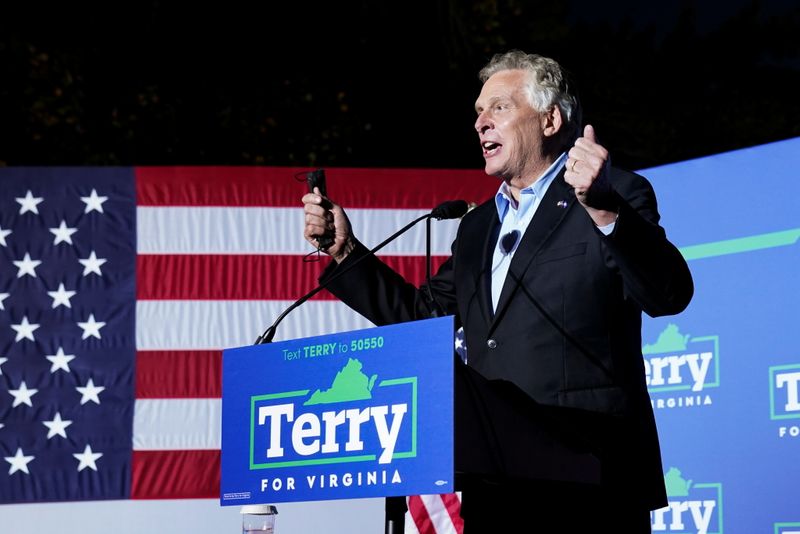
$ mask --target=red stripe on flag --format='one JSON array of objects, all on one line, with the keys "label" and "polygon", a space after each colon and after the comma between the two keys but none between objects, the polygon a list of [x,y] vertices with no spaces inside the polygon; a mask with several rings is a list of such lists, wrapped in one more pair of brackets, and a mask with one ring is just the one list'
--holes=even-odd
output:
[{"label": "red stripe on flag", "polygon": [[222,390],[222,355],[221,351],[138,351],[136,358],[136,399],[169,398],[220,398]]},{"label": "red stripe on flag", "polygon": [[[304,183],[297,182],[294,177],[295,173],[312,169],[288,167],[136,167],[137,204],[141,206],[249,206],[300,207],[300,197],[307,191]],[[499,184],[480,170],[384,169],[328,168],[326,172],[329,194],[342,206],[353,208],[429,209],[446,200],[459,199],[479,203],[493,196]],[[386,194],[386,184],[402,184],[402,194]]]},{"label": "red stripe on flag", "polygon": [[133,451],[132,460],[132,478],[131,499],[219,498],[220,482],[220,450],[170,450],[168,451]]},{"label": "red stripe on flag", "polygon": [[[288,255],[138,255],[137,260],[137,300],[286,300],[293,301],[317,286],[319,275],[324,267],[330,261],[326,258],[319,262],[303,263],[302,256]],[[425,258],[421,256],[386,256],[381,259],[412,283],[420,285],[425,279]],[[434,273],[447,258],[443,256],[434,256],[432,260],[432,269]],[[324,291],[314,298],[322,300],[333,300],[334,296]]]},{"label": "red stripe on flag", "polygon": [[407,505],[412,519],[420,534],[436,534],[436,529],[433,523],[421,496],[414,495],[408,497],[408,501]]},{"label": "red stripe on flag", "polygon": [[462,534],[464,529],[464,523],[460,514],[461,506],[461,502],[455,493],[448,494],[443,494],[440,496],[455,528],[458,534]]}]

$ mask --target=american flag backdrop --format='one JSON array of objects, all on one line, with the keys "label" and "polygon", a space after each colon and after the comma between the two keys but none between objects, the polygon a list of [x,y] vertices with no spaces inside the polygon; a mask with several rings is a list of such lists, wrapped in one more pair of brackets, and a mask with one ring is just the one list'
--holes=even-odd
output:
[{"label": "american flag backdrop", "polygon": [[[149,167],[141,168],[0,168],[0,458],[0,503],[119,499],[218,498],[219,486],[221,349],[249,344],[298,296],[311,289],[326,261],[303,262],[310,249],[302,237],[302,214],[299,201],[306,187],[294,179],[296,168]],[[328,191],[347,210],[357,236],[370,247],[443,200],[458,198],[477,203],[493,195],[497,184],[480,171],[392,169],[327,169]],[[369,323],[324,292],[287,316],[275,339],[287,339],[367,327]],[[407,531],[460,532],[457,495],[411,498]],[[424,279],[425,232],[423,223],[382,252],[383,259],[414,283]],[[458,221],[446,221],[433,225],[434,269],[446,259]]]}]

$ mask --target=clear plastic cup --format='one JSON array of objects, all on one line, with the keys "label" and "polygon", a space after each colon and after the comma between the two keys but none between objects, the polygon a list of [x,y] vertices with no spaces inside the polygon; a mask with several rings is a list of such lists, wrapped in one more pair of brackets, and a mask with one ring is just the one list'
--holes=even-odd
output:
[{"label": "clear plastic cup", "polygon": [[277,508],[273,505],[247,505],[241,507],[242,523],[242,534],[273,534],[275,527],[275,521],[277,513]]}]

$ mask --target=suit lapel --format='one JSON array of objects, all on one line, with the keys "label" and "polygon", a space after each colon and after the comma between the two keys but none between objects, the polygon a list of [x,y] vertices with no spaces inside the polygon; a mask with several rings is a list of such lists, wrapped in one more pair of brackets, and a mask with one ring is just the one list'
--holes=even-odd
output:
[{"label": "suit lapel", "polygon": [[489,331],[491,334],[517,289],[520,281],[545,242],[571,209],[576,201],[573,189],[563,180],[564,170],[563,168],[550,185],[523,237],[521,242],[512,260]]},{"label": "suit lapel", "polygon": [[488,324],[492,318],[490,293],[491,285],[491,265],[492,253],[497,237],[500,225],[493,199],[478,208],[470,222],[470,227],[463,233],[467,241],[462,245],[463,249],[459,254],[459,261],[466,262],[461,272],[468,273],[471,279],[458,282],[472,284],[472,295],[478,298],[483,320]]}]

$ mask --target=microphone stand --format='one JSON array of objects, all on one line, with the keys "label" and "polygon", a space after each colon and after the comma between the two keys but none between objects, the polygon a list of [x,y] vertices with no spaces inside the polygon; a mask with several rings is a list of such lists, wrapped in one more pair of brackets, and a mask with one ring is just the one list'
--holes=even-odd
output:
[{"label": "microphone stand", "polygon": [[[408,510],[407,501],[405,496],[385,497],[385,534],[403,534],[405,531],[405,515]],[[431,221],[432,217],[428,217],[426,221],[426,286],[425,284],[426,297],[431,307],[430,317],[440,317],[443,313],[433,294],[431,286],[432,257],[431,250]]]},{"label": "microphone stand", "polygon": [[[405,514],[408,510],[407,501],[405,496],[393,496],[385,498],[385,529],[384,534],[402,534],[405,530]],[[431,281],[431,216],[426,219],[426,284],[425,288],[427,300],[433,305],[432,317],[439,317],[438,308],[435,303],[430,285]]]},{"label": "microphone stand", "polygon": [[405,496],[385,497],[385,534],[403,534],[405,527],[405,514],[408,509]]},{"label": "microphone stand", "polygon": [[431,223],[429,218],[426,222],[426,279],[426,296],[432,308],[431,317],[437,317],[441,314],[432,292],[432,288],[430,287],[431,281],[431,265],[432,261],[431,248]]},{"label": "microphone stand", "polygon": [[430,217],[426,222],[426,283],[428,286],[428,293],[432,297],[429,285],[430,285],[431,275],[431,222]]}]

